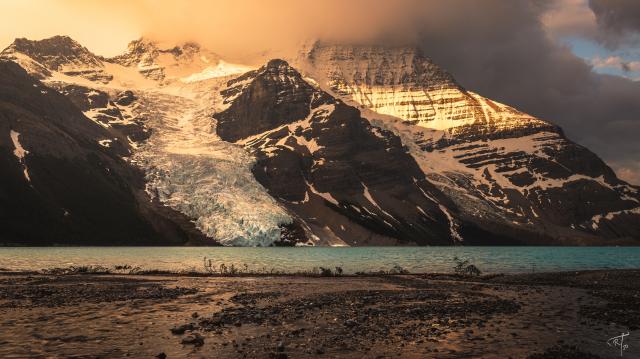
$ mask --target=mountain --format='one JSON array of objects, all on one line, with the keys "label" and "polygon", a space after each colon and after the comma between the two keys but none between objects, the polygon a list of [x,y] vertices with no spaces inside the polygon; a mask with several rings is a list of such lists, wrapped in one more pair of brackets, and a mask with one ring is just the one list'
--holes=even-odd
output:
[{"label": "mountain", "polygon": [[180,45],[163,46],[163,44],[147,39],[142,38],[129,43],[126,53],[106,60],[127,67],[134,67],[144,76],[153,80],[166,82],[178,78],[185,82],[193,82],[248,71],[249,67],[227,63],[218,55],[206,49],[201,48],[199,44],[191,42],[184,43]]},{"label": "mountain", "polygon": [[[593,243],[605,238],[612,240],[640,237],[640,196],[637,188],[619,180],[608,166],[589,150],[569,140],[558,126],[466,90],[449,74],[413,47],[393,47],[340,45],[317,42],[303,50],[295,63],[327,90],[346,102],[362,108],[373,122],[398,134],[430,181],[458,206],[462,220],[472,222],[487,231],[520,239],[529,243]],[[464,239],[469,243],[475,240],[471,237]]]},{"label": "mountain", "polygon": [[217,54],[194,43],[165,45],[145,38],[131,42],[125,54],[110,58],[100,57],[66,36],[36,41],[18,39],[0,54],[3,64],[0,115],[5,119],[2,172],[6,176],[0,212],[7,223],[2,243],[77,244],[218,244],[236,246],[302,245],[441,245],[544,244],[549,245],[636,244],[640,236],[640,190],[622,181],[595,154],[568,139],[559,127],[464,89],[453,76],[411,46],[342,45],[316,42],[288,62],[273,59],[258,69],[225,61]]},{"label": "mountain", "polygon": [[[66,96],[89,120],[109,133],[94,140],[112,151],[117,151],[122,160],[140,172],[142,177],[137,185],[143,186],[146,202],[161,204],[167,218],[179,224],[181,229],[190,235],[189,243],[219,244],[245,246],[271,245],[280,239],[292,219],[257,181],[250,172],[255,160],[243,148],[220,139],[215,133],[210,114],[214,112],[221,98],[217,90],[226,81],[247,70],[246,66],[228,63],[210,56],[211,52],[189,44],[179,46],[187,55],[181,55],[181,50],[164,53],[163,47],[145,39],[133,41],[127,53],[114,59],[100,59],[105,71],[113,76],[109,82],[93,81],[76,74],[68,75],[35,60],[37,51],[48,52],[47,40],[34,41],[33,57],[25,53],[5,50],[0,57],[20,63],[32,76],[39,76],[35,69],[46,69],[47,75],[41,79],[45,86]],[[155,78],[138,65],[137,58],[155,60],[164,76]],[[174,218],[175,213],[185,218]],[[196,239],[192,232],[200,235]]]},{"label": "mountain", "polygon": [[143,174],[118,156],[128,151],[127,144],[119,141],[107,142],[111,135],[109,131],[87,119],[69,99],[38,81],[13,62],[0,59],[0,149],[1,185],[0,190],[0,216],[3,225],[0,231],[1,244],[34,245],[71,244],[128,245],[157,244],[183,244],[198,238],[199,234],[182,229],[177,223],[184,223],[188,228],[188,222],[180,213],[173,213],[157,203],[151,203],[143,192]]},{"label": "mountain", "polygon": [[[189,56],[182,56],[178,50],[165,56],[160,45],[145,39],[132,42],[128,53],[114,59],[99,58],[105,71],[112,76],[110,82],[91,80],[74,73],[69,75],[36,60],[44,57],[39,53],[51,53],[47,40],[33,41],[34,45],[30,54],[15,51],[16,46],[10,46],[0,57],[19,63],[33,76],[39,76],[38,69],[46,69],[46,76],[41,77],[43,85],[66,96],[86,116],[85,120],[97,125],[108,133],[93,140],[117,154],[130,167],[139,171],[140,181],[132,184],[135,188],[144,190],[141,194],[142,203],[157,204],[164,217],[178,224],[181,230],[190,235],[187,243],[197,243],[253,246],[270,245],[280,239],[284,227],[291,221],[289,216],[255,179],[251,172],[254,160],[245,150],[220,139],[215,133],[210,116],[220,98],[215,89],[227,80],[249,68],[206,57],[212,52],[200,49],[197,57],[193,45],[181,45],[189,49]],[[162,68],[163,78],[154,78],[141,68],[132,53],[137,53],[140,58],[152,59]],[[51,56],[63,57],[66,50],[61,50]],[[143,51],[130,51],[142,47],[149,50],[146,56]],[[162,55],[155,57],[157,47]],[[160,237],[157,244],[164,243]],[[89,235],[86,240],[93,241]]]},{"label": "mountain", "polygon": [[41,79],[51,76],[51,70],[70,76],[80,76],[92,81],[105,83],[111,81],[113,77],[104,71],[103,59],[97,56],[68,36],[54,36],[54,37],[38,41],[34,41],[23,38],[17,39],[7,48],[0,53],[0,57],[7,58],[19,64],[32,74]]},{"label": "mountain", "polygon": [[215,115],[218,133],[222,139],[245,145],[258,158],[252,172],[264,187],[301,221],[307,232],[308,244],[325,243],[336,245],[401,244],[453,244],[460,239],[456,230],[457,226],[447,208],[455,208],[425,177],[415,161],[403,148],[399,138],[392,133],[373,126],[354,108],[307,83],[298,72],[282,60],[273,60],[264,66],[229,82],[222,94],[228,107]]}]

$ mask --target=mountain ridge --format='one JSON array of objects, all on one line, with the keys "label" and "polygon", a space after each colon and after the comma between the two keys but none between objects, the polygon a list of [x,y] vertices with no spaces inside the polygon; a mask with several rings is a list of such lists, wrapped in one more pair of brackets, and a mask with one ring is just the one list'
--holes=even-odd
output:
[{"label": "mountain ridge", "polygon": [[[283,244],[342,245],[383,244],[629,244],[640,238],[640,189],[619,180],[608,166],[587,149],[570,141],[558,126],[466,90],[450,74],[412,46],[339,45],[317,41],[288,62],[274,59],[258,69],[225,63],[221,57],[193,43],[165,47],[145,39],[134,40],[125,54],[108,59],[94,55],[71,39],[57,38],[54,42],[66,43],[71,49],[58,49],[58,58],[49,54],[57,47],[45,45],[47,56],[34,54],[32,48],[12,45],[0,53],[71,99],[93,121],[111,132],[111,140],[126,144],[118,154],[147,173],[147,192],[166,206],[187,216],[209,241],[237,245],[273,245],[286,238]],[[204,140],[193,155],[172,146],[162,156],[154,146],[167,142],[163,136],[176,136],[174,129],[185,132],[173,146],[191,146],[190,142]],[[261,198],[259,216],[243,219],[251,201],[248,192]],[[192,181],[205,181],[211,185],[203,198],[192,186]],[[244,161],[233,168],[222,163],[230,152]],[[178,157],[198,167],[176,166]],[[355,175],[348,186],[330,178],[348,179]],[[206,148],[213,161],[200,157]],[[82,54],[67,57],[68,50]],[[271,196],[278,204],[272,203],[263,196]],[[245,184],[252,190],[243,194]],[[225,180],[222,174],[237,178]]]}]

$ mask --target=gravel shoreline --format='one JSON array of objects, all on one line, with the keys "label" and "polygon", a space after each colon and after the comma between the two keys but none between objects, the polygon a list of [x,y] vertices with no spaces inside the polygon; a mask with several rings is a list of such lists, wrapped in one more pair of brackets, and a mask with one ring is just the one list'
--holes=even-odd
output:
[{"label": "gravel shoreline", "polygon": [[629,332],[623,357],[640,357],[640,302],[640,270],[602,270],[592,271],[483,276],[470,278],[443,274],[320,277],[306,276],[210,277],[179,275],[59,275],[0,273],[0,358],[210,358],[533,358],[620,358],[620,351],[607,345],[607,339]]}]

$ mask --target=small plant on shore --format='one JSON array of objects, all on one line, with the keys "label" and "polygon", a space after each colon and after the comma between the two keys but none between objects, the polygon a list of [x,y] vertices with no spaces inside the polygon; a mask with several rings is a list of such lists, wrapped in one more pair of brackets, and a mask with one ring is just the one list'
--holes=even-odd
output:
[{"label": "small plant on shore", "polygon": [[238,274],[238,268],[233,263],[229,266],[228,273],[233,276]]},{"label": "small plant on shore", "polygon": [[113,268],[113,273],[133,274],[137,274],[141,272],[142,268],[138,266],[132,266],[128,264],[123,264],[125,265],[114,265]]},{"label": "small plant on shore", "polygon": [[454,258],[455,265],[454,268],[454,272],[459,275],[468,276],[479,276],[481,273],[480,269],[478,268],[467,259],[463,260],[456,256]]},{"label": "small plant on shore", "polygon": [[43,274],[57,275],[80,274],[109,274],[113,271],[106,267],[98,265],[96,266],[88,265],[90,266],[72,266],[60,268],[54,268],[41,270]]},{"label": "small plant on shore", "polygon": [[396,264],[392,268],[392,269],[387,273],[392,275],[405,274],[409,274],[409,271],[401,266]]},{"label": "small plant on shore", "polygon": [[217,263],[212,259],[203,256],[203,270],[199,270],[194,267],[176,270],[144,269],[140,267],[127,264],[120,264],[107,267],[98,265],[80,266],[73,266],[57,268],[44,269],[39,272],[49,275],[61,275],[88,274],[92,275],[101,274],[120,274],[143,275],[179,275],[202,276],[220,276],[224,277],[241,276],[296,276],[319,277],[336,277],[354,275],[364,275],[377,276],[409,274],[409,271],[398,265],[393,266],[390,270],[381,269],[377,271],[361,272],[357,272],[353,274],[346,274],[342,266],[315,267],[311,269],[302,269],[290,271],[280,270],[273,268],[262,267],[257,269],[252,269],[246,264],[237,264]]},{"label": "small plant on shore", "polygon": [[333,273],[331,269],[330,268],[320,267],[319,266],[320,276],[325,277],[329,277],[333,276]]},{"label": "small plant on shore", "polygon": [[215,273],[215,270],[213,266],[213,261],[205,256],[203,259],[205,272],[212,274]]},{"label": "small plant on shore", "polygon": [[251,270],[246,263],[236,266],[236,264],[232,264],[228,265],[225,263],[221,263],[218,265],[214,264],[213,260],[206,257],[203,257],[203,263],[204,269],[206,273],[211,274],[226,276],[254,275],[281,274],[273,268],[268,271],[266,267],[256,270]]}]

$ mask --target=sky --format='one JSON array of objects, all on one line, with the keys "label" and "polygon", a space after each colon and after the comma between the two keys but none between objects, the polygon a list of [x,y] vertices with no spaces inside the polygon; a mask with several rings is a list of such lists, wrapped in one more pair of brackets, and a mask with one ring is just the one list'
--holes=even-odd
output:
[{"label": "sky", "polygon": [[454,75],[458,82],[468,89],[560,125],[568,137],[598,154],[625,180],[640,185],[640,37],[640,0],[489,0],[477,1],[455,0],[193,0],[126,0],[0,0],[0,47],[8,46],[16,37],[40,39],[55,35],[68,35],[98,54],[111,57],[124,51],[128,42],[142,36],[168,43],[196,41],[231,60],[249,63],[270,55],[296,50],[303,41],[318,38],[344,42],[407,43],[420,45],[426,54]]}]

